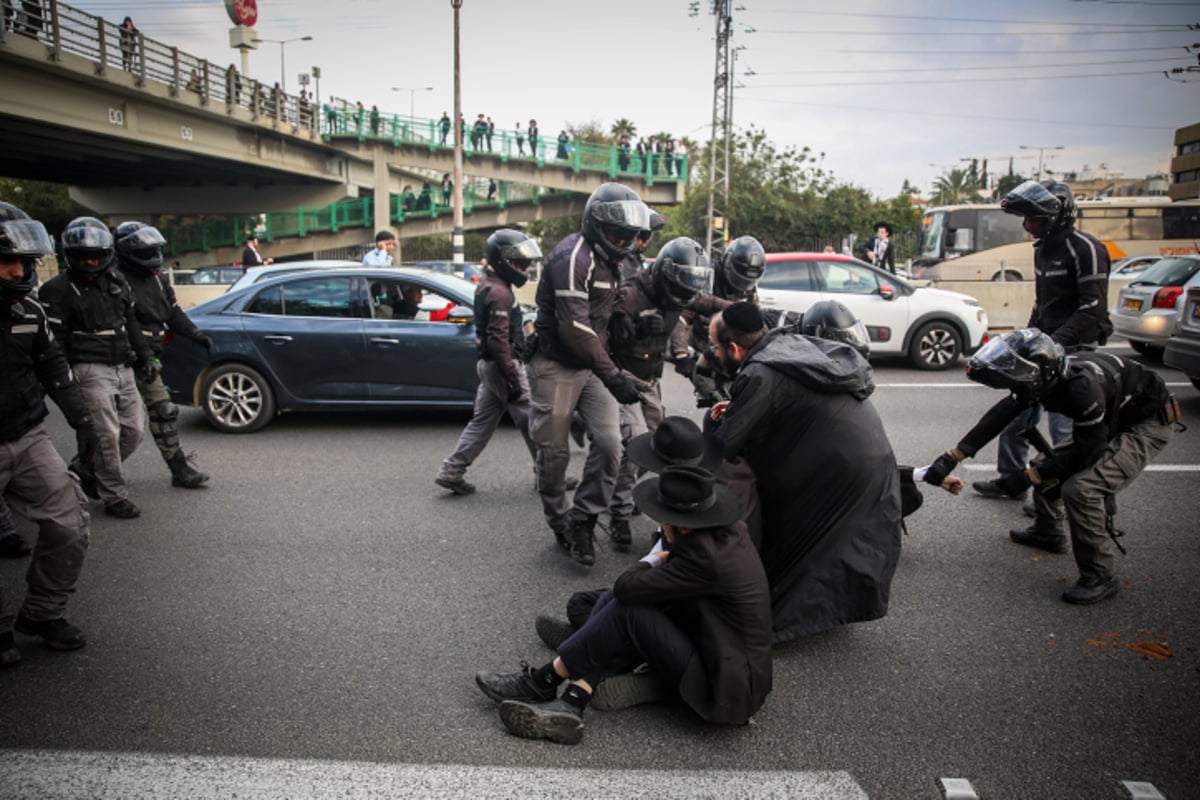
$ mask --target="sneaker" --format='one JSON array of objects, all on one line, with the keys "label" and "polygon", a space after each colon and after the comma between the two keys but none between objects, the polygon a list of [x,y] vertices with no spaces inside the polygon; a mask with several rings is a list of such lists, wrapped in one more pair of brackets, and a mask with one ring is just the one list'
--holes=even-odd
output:
[{"label": "sneaker", "polygon": [[583,566],[592,566],[595,562],[594,537],[595,517],[588,517],[583,519],[573,521],[570,530],[570,546],[569,551],[572,558]]},{"label": "sneaker", "polygon": [[12,632],[8,631],[0,635],[0,668],[5,668],[15,666],[21,661],[21,656],[19,651],[16,647],[14,638]]},{"label": "sneaker", "polygon": [[80,486],[86,497],[93,500],[99,499],[100,497],[94,471],[88,468],[84,468],[76,456],[70,463],[67,470],[78,479]]},{"label": "sneaker", "polygon": [[663,702],[671,699],[674,693],[671,686],[648,669],[639,668],[633,672],[607,677],[596,686],[589,706],[602,711],[614,711],[648,703]]},{"label": "sneaker", "polygon": [[105,513],[111,516],[124,519],[130,519],[140,516],[140,510],[132,501],[127,498],[122,498],[105,505]]},{"label": "sneaker", "polygon": [[11,533],[0,537],[0,558],[16,559],[28,556],[32,552],[32,548],[19,534]]},{"label": "sneaker", "polygon": [[608,528],[608,533],[615,550],[623,552],[630,551],[632,544],[632,534],[629,521],[624,519],[611,519]]},{"label": "sneaker", "polygon": [[546,615],[538,615],[535,620],[535,630],[540,640],[551,650],[557,651],[561,644],[574,634],[575,629],[568,621]]},{"label": "sneaker", "polygon": [[1116,595],[1120,590],[1120,586],[1115,577],[1103,578],[1091,576],[1078,578],[1077,583],[1062,593],[1062,600],[1072,604],[1087,605],[1097,603]]},{"label": "sneaker", "polygon": [[1010,494],[997,485],[998,480],[990,480],[986,481],[977,481],[972,483],[972,488],[979,494],[984,497],[995,499],[1006,499],[1023,500],[1026,496],[1028,490],[1022,490],[1015,494]]},{"label": "sneaker", "polygon": [[500,703],[499,714],[502,722],[511,734],[527,739],[547,739],[556,743],[572,745],[577,744],[582,740],[583,730],[582,716],[578,710],[560,699],[555,699],[547,702],[537,703],[529,703],[517,701],[507,701]]},{"label": "sneaker", "polygon": [[439,486],[448,489],[456,495],[469,495],[475,492],[475,486],[462,478],[452,479],[441,477],[437,477],[434,482]]},{"label": "sneaker", "polygon": [[509,700],[537,702],[555,699],[557,692],[557,686],[540,686],[532,680],[532,670],[526,662],[521,662],[521,671],[512,673],[478,672],[475,677],[475,681],[482,692],[490,698],[498,702]]},{"label": "sneaker", "polygon": [[1027,528],[1015,529],[1010,529],[1010,537],[1015,543],[1044,550],[1053,553],[1067,553],[1069,549],[1069,541],[1066,535],[1058,532],[1049,532],[1039,529],[1036,525],[1032,525]]},{"label": "sneaker", "polygon": [[193,489],[202,487],[210,480],[208,475],[194,468],[190,462],[194,458],[188,456],[178,449],[167,463],[172,475],[172,485],[176,487]]},{"label": "sneaker", "polygon": [[28,618],[22,613],[17,616],[14,626],[15,631],[25,635],[41,637],[47,647],[57,650],[73,650],[81,648],[87,643],[82,631],[61,618],[49,620],[36,621]]}]

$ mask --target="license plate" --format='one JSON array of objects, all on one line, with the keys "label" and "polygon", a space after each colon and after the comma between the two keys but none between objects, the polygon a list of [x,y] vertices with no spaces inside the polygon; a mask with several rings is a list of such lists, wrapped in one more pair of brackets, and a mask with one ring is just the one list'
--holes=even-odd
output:
[{"label": "license plate", "polygon": [[1194,320],[1200,320],[1200,303],[1193,303],[1190,308],[1190,318]]},{"label": "license plate", "polygon": [[1139,311],[1141,310],[1143,302],[1141,299],[1133,298],[1127,298],[1124,302],[1124,308],[1128,310]]}]

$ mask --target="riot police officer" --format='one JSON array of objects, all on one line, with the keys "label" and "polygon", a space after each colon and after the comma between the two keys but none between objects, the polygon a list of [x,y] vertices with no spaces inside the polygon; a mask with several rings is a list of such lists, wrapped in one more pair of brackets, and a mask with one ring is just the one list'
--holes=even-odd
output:
[{"label": "riot police officer", "polygon": [[494,433],[505,410],[523,437],[532,457],[536,460],[536,446],[529,433],[530,391],[523,363],[525,338],[522,311],[512,289],[526,284],[530,266],[543,257],[537,243],[520,231],[501,228],[487,239],[487,265],[475,295],[475,315],[478,386],[472,418],[461,434],[455,449],[444,461],[435,479],[436,484],[458,495],[468,495],[475,491],[475,486],[464,479],[465,471],[483,451]]},{"label": "riot police officer", "polygon": [[103,500],[106,514],[120,518],[136,518],[141,510],[131,501],[121,465],[143,440],[145,422],[143,404],[135,382],[152,382],[156,374],[155,359],[143,335],[136,315],[132,291],[114,267],[116,258],[113,236],[105,225],[93,217],[80,217],[69,223],[61,238],[68,269],[46,283],[39,292],[52,330],[61,343],[96,425],[98,448],[93,475],[84,467],[80,472],[85,491]]},{"label": "riot police officer", "polygon": [[[165,239],[157,229],[140,222],[124,222],[116,228],[115,243],[119,270],[132,292],[136,317],[145,338],[156,358],[163,352],[165,335],[168,330],[196,342],[212,353],[213,340],[199,330],[179,305],[170,282],[161,272]],[[151,435],[171,473],[173,486],[185,488],[201,488],[210,478],[192,466],[180,446],[176,421],[180,410],[171,400],[160,375],[156,373],[150,382],[137,381],[137,389],[145,405]]]},{"label": "riot police officer", "polygon": [[1159,375],[1137,363],[1106,353],[1088,351],[1067,356],[1062,346],[1049,335],[1035,329],[1017,330],[989,342],[968,361],[967,377],[984,385],[1009,391],[1010,395],[994,405],[953,449],[938,457],[925,476],[925,482],[939,484],[963,459],[971,457],[1035,403],[1064,416],[1074,425],[1071,440],[1047,453],[1031,467],[1005,475],[997,481],[1001,490],[1011,495],[1033,486],[1037,514],[1033,528],[1012,530],[1009,535],[1016,543],[1061,554],[1068,551],[1068,539],[1060,527],[1064,505],[1070,532],[1070,543],[1081,577],[1061,595],[1065,602],[1088,605],[1111,597],[1121,590],[1114,573],[1113,544],[1109,536],[1114,495],[1134,480],[1168,443],[1180,418],[1179,408]]},{"label": "riot police officer", "polygon": [[[619,404],[636,402],[639,390],[613,362],[607,351],[608,324],[620,289],[622,261],[634,251],[638,233],[650,229],[649,209],[635,192],[622,184],[607,183],[594,190],[585,205],[579,232],[568,235],[549,252],[537,293],[537,351],[529,362],[533,408],[530,424],[531,433],[538,446],[538,486],[546,519],[556,539],[578,563],[590,567],[595,561],[593,537],[597,516],[608,508],[620,461]],[[569,432],[572,415],[578,408],[591,441],[579,487],[571,504],[565,497],[565,475],[569,460]]]},{"label": "riot police officer", "polygon": [[609,325],[609,345],[613,360],[629,377],[639,391],[639,400],[620,406],[620,424],[622,443],[621,463],[609,508],[609,535],[616,549],[627,550],[633,541],[629,521],[634,509],[633,490],[639,471],[625,452],[630,441],[640,435],[657,429],[665,414],[660,383],[669,335],[676,327],[685,308],[708,317],[730,304],[710,294],[713,277],[708,255],[698,243],[686,236],[665,242],[649,270],[637,273],[622,286],[620,298]]},{"label": "riot police officer", "polygon": [[28,592],[15,621],[11,604],[0,589],[0,667],[13,666],[21,660],[12,632],[41,637],[48,647],[65,651],[82,647],[86,640],[81,630],[64,620],[64,609],[80,575],[88,543],[90,519],[84,505],[84,499],[52,443],[44,421],[49,413],[44,398],[49,394],[76,432],[82,460],[90,460],[95,449],[94,425],[70,369],[50,329],[44,308],[28,296],[36,283],[36,260],[53,252],[53,244],[44,227],[15,206],[0,201],[0,358],[4,377],[0,387],[0,492],[19,513],[38,524],[38,538],[26,579]]}]

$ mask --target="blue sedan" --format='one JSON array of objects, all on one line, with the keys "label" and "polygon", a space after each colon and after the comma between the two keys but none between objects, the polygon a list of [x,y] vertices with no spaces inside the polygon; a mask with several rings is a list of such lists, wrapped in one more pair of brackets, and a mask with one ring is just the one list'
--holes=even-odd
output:
[{"label": "blue sedan", "polygon": [[455,277],[419,269],[355,267],[289,274],[232,292],[187,310],[197,327],[215,341],[211,357],[202,346],[180,336],[170,340],[162,356],[163,378],[175,403],[202,408],[209,422],[221,432],[242,433],[260,430],[279,412],[298,410],[351,410],[401,408],[472,408],[477,385],[473,314],[474,284]]}]

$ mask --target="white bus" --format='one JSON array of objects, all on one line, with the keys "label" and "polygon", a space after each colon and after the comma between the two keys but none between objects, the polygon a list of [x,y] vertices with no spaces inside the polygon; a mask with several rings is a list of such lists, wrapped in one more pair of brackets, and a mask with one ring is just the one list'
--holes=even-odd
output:
[{"label": "white bus", "polygon": [[[1022,229],[1021,218],[1003,212],[998,204],[938,206],[927,211],[923,218],[921,251],[912,264],[912,278],[946,281],[1019,281],[1033,279],[1033,250],[1030,237]],[[1200,249],[1200,200],[1171,201],[1168,197],[1134,197],[1078,201],[1077,228],[1093,235],[1105,245],[1112,260],[1135,255],[1175,255],[1196,254]]]}]

